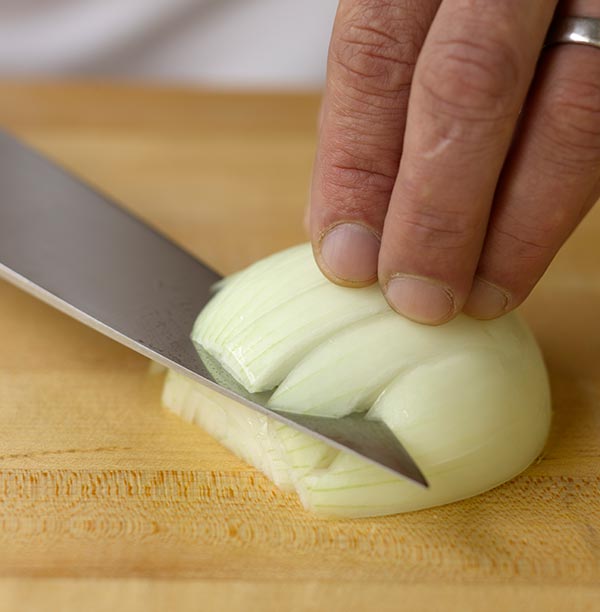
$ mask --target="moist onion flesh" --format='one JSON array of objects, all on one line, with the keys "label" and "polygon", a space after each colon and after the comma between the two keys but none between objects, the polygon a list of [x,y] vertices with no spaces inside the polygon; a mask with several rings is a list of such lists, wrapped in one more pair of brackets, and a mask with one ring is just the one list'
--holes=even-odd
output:
[{"label": "moist onion flesh", "polygon": [[351,454],[337,450],[179,374],[169,371],[163,393],[163,405],[187,420],[197,424],[247,462],[258,468],[282,489],[297,492],[305,507],[323,516],[362,517],[405,512],[452,502],[478,494],[506,481],[523,471],[542,451],[550,426],[551,404],[546,369],[535,339],[521,318],[514,312],[494,321],[478,321],[462,315],[440,328],[417,324],[392,312],[377,287],[358,289],[334,286],[321,275],[307,243],[273,255],[223,281],[216,295],[198,317],[191,338],[223,366],[236,381],[252,392],[270,392],[269,408],[338,418],[356,411],[387,424],[417,462],[431,485],[427,490]]}]

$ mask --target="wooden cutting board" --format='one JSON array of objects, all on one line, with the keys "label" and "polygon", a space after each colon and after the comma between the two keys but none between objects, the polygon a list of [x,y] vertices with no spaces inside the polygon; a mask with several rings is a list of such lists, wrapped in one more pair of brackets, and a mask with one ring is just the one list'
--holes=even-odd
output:
[{"label": "wooden cutting board", "polygon": [[[99,609],[314,610],[557,610],[600,609],[600,207],[585,220],[523,309],[544,350],[551,376],[555,414],[553,432],[543,459],[514,480],[477,498],[417,513],[369,520],[325,521],[304,512],[294,497],[283,493],[196,428],[178,420],[160,407],[161,378],[145,359],[6,284],[0,283],[0,575],[0,610]],[[318,97],[303,95],[222,95],[182,90],[80,84],[34,85],[0,84],[0,123],[112,195],[225,274],[264,255],[304,239],[301,221],[314,149]]]}]

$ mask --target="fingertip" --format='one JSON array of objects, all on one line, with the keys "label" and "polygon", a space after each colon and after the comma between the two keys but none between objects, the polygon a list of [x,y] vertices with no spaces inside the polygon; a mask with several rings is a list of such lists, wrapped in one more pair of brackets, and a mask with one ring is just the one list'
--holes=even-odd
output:
[{"label": "fingertip", "polygon": [[310,202],[307,202],[307,203],[304,210],[302,224],[305,231],[309,236],[310,234],[310,221],[311,211]]},{"label": "fingertip", "polygon": [[389,279],[384,287],[384,293],[389,304],[399,314],[416,322],[429,325],[439,325],[447,322],[456,316],[457,312],[455,293],[448,285],[429,278],[405,274],[396,274]]},{"label": "fingertip", "polygon": [[463,308],[464,313],[474,318],[484,320],[489,320],[497,318],[507,313],[511,308],[512,299],[510,293],[497,285],[479,277],[475,277],[469,296]]},{"label": "fingertip", "polygon": [[316,261],[325,276],[335,283],[343,286],[360,287],[371,285],[377,280],[377,267],[380,245],[380,238],[372,229],[360,223],[354,222],[341,222],[329,228],[322,234],[314,248]]}]

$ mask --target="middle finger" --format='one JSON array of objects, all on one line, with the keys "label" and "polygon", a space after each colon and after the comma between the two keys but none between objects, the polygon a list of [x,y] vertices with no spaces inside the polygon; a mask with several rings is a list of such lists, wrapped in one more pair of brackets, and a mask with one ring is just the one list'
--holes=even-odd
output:
[{"label": "middle finger", "polygon": [[402,314],[424,323],[437,324],[447,321],[460,311],[468,295],[482,246],[493,195],[521,107],[525,98],[556,2],[547,0],[504,0],[498,3],[487,0],[444,0],[433,22],[416,66],[410,97],[402,160],[385,222],[379,262],[379,277],[391,306]]}]

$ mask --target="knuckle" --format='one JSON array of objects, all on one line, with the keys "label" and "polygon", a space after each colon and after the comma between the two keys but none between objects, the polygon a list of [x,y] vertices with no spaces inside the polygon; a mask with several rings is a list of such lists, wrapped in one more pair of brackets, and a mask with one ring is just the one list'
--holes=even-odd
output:
[{"label": "knuckle", "polygon": [[553,250],[553,244],[552,237],[556,235],[556,229],[564,223],[561,215],[555,215],[553,221],[547,221],[540,223],[531,222],[521,219],[509,218],[506,223],[495,227],[494,231],[497,237],[496,246],[497,255],[505,258],[507,253],[511,253],[511,257],[516,261],[537,261],[541,259],[546,259]]},{"label": "knuckle", "polygon": [[493,120],[515,113],[514,91],[522,82],[519,54],[516,47],[504,39],[490,37],[485,42],[463,38],[451,38],[436,42],[424,62],[419,81],[421,86],[432,101],[433,111],[463,120]]},{"label": "knuckle", "polygon": [[433,248],[439,250],[462,250],[472,244],[477,238],[480,228],[473,218],[462,211],[454,211],[422,206],[418,208],[401,209],[396,216],[396,220],[402,229],[403,238],[419,247]]},{"label": "knuckle", "polygon": [[407,2],[386,2],[382,0],[358,1],[347,2],[348,8],[341,10],[334,32],[330,53],[330,63],[342,73],[344,84],[362,95],[373,96],[396,96],[401,92],[406,92],[409,88],[420,45],[425,36],[425,30],[419,26],[418,19],[403,5]]},{"label": "knuckle", "polygon": [[375,163],[366,159],[360,159],[354,156],[336,154],[323,165],[320,179],[321,189],[324,200],[341,211],[348,213],[364,210],[383,200],[388,200],[396,178],[396,172],[390,168],[382,169]]},{"label": "knuckle", "polygon": [[553,158],[566,170],[570,169],[576,172],[587,172],[591,163],[596,166],[600,158],[600,83],[584,77],[574,78],[562,78],[556,82],[547,102],[544,117],[546,128],[544,132],[549,145],[554,152]]},{"label": "knuckle", "polygon": [[483,257],[484,265],[498,283],[511,291],[514,306],[524,299],[547,267],[560,247],[578,222],[577,211],[564,205],[553,208],[543,215],[528,214],[521,207],[519,215],[513,214],[494,220],[487,236]]}]

